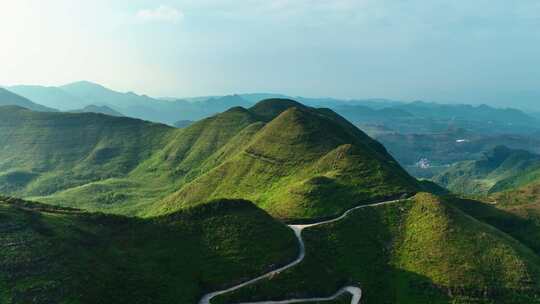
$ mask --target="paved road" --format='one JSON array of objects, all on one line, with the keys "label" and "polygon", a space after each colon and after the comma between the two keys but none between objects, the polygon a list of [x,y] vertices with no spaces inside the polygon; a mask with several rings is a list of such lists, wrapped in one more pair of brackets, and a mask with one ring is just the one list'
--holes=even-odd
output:
[{"label": "paved road", "polygon": [[[349,209],[340,216],[334,219],[319,222],[311,224],[299,225],[288,225],[294,232],[299,244],[300,251],[298,257],[293,261],[291,263],[250,280],[226,289],[210,293],[204,296],[199,302],[199,304],[209,304],[212,299],[220,295],[226,294],[242,288],[256,283],[264,279],[271,277],[297,265],[305,258],[305,245],[302,236],[302,231],[307,228],[318,226],[340,221],[348,216],[352,212],[358,209],[390,204],[398,202],[403,200],[392,200],[382,202],[359,206]],[[362,292],[360,288],[352,286],[348,286],[341,289],[335,294],[333,296],[327,297],[299,299],[292,299],[280,301],[270,301],[252,302],[238,303],[241,304],[286,304],[299,303],[314,302],[331,301],[336,299],[346,293],[349,293],[353,296],[350,304],[359,304],[361,298]]]}]

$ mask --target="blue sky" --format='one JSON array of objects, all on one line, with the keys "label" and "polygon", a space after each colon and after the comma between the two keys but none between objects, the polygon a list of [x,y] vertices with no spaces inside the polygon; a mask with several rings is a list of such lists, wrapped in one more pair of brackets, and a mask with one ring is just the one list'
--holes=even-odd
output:
[{"label": "blue sky", "polygon": [[294,0],[193,1],[99,0],[88,1],[64,0],[6,0],[0,12],[1,62],[0,85],[35,84],[56,85],[83,79],[98,82],[115,89],[126,91],[132,90],[157,96],[185,96],[223,94],[239,92],[278,92],[293,95],[353,98],[382,97],[407,100],[419,99],[455,102],[513,103],[516,98],[531,100],[540,93],[540,1],[532,0],[509,1],[505,0],[446,1],[432,0]]}]

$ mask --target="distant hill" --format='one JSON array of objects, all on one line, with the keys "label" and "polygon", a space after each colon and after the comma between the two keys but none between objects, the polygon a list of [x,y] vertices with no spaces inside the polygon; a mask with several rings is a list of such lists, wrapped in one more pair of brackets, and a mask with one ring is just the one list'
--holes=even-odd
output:
[{"label": "distant hill", "polygon": [[179,120],[200,120],[224,111],[229,108],[239,106],[247,108],[262,100],[271,98],[294,99],[308,106],[330,108],[357,125],[379,124],[391,129],[398,130],[402,133],[427,133],[440,132],[451,127],[462,127],[483,134],[529,133],[540,130],[540,122],[533,114],[528,115],[519,110],[507,108],[496,108],[484,105],[477,106],[454,104],[441,104],[421,101],[411,102],[403,102],[385,99],[351,99],[292,97],[275,93],[254,93],[217,96],[208,96],[184,98],[156,98],[131,92],[118,92],[98,84],[86,81],[80,81],[57,87],[29,86],[12,86],[11,90],[39,104],[65,111],[80,109],[90,105],[107,106],[118,111],[127,116],[172,125]]},{"label": "distant hill", "polygon": [[17,106],[26,108],[34,111],[47,112],[53,112],[57,110],[37,104],[28,99],[11,92],[5,89],[0,88],[0,106]]},{"label": "distant hill", "polygon": [[83,108],[90,104],[85,101],[57,87],[51,87],[32,85],[19,85],[17,86],[12,86],[8,88],[9,90],[45,106],[57,109],[63,111],[69,111]]},{"label": "distant hill", "polygon": [[108,115],[110,116],[123,117],[124,115],[117,111],[107,106],[102,106],[90,105],[83,108],[84,109],[70,111],[70,112],[75,113],[95,113]]},{"label": "distant hill", "polygon": [[193,124],[195,122],[188,120],[181,120],[174,123],[174,127],[179,128],[185,128]]},{"label": "distant hill", "polygon": [[399,103],[380,108],[375,108],[363,105],[340,105],[332,108],[352,122],[361,126],[371,124],[382,125],[387,128],[398,130],[401,134],[440,133],[450,128],[463,128],[478,134],[490,135],[497,134],[529,134],[540,130],[540,120],[517,109],[505,108],[496,108],[485,105],[476,106],[457,104],[442,104],[418,101],[409,103]]},{"label": "distant hill", "polygon": [[503,146],[498,146],[484,155],[480,160],[460,162],[452,166],[434,178],[434,181],[457,193],[485,193],[497,191],[497,188],[501,188],[501,183],[508,183],[507,179],[515,179],[515,176],[519,176],[533,168],[540,167],[540,155],[535,154],[522,150],[513,150]]},{"label": "distant hill", "polygon": [[505,108],[496,108],[486,105],[472,106],[474,105],[452,104],[442,104],[417,101],[415,102],[395,106],[395,108],[404,110],[418,117],[460,120],[481,121],[485,121],[522,124],[527,123],[534,123],[537,121],[534,118],[517,109]]},{"label": "distant hill", "polygon": [[41,104],[57,108],[64,111],[76,111],[89,106],[106,106],[119,112],[126,116],[172,125],[179,120],[198,120],[216,114],[234,106],[249,106],[253,104],[236,95],[204,98],[195,102],[175,98],[159,99],[150,97],[146,95],[141,95],[131,92],[124,93],[115,91],[98,84],[86,81],[81,81],[57,87],[29,86],[14,86],[10,89]]}]

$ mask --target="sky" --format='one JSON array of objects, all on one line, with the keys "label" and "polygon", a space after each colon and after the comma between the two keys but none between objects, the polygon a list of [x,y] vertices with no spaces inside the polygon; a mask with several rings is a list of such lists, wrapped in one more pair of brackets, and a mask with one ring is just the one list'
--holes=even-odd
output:
[{"label": "sky", "polygon": [[445,102],[480,103],[530,106],[540,102],[540,0],[509,0],[293,0],[155,0],[0,0],[0,85],[30,84],[59,85],[80,80],[89,80],[120,91],[134,91],[155,96],[198,96],[254,92],[282,93],[295,96],[329,96],[341,98],[385,98],[403,100],[425,100]]}]

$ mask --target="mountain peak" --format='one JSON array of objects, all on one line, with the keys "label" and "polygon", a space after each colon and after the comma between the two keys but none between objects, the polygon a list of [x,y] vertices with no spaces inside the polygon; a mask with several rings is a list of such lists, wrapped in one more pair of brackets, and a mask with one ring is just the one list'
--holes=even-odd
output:
[{"label": "mountain peak", "polygon": [[282,98],[272,98],[270,99],[266,99],[259,102],[249,109],[250,111],[265,119],[270,120],[280,115],[280,114],[288,109],[293,107],[305,109],[308,107],[296,101],[290,99]]},{"label": "mountain peak", "polygon": [[67,91],[67,92],[72,94],[76,92],[80,93],[85,92],[85,93],[90,92],[99,92],[112,91],[102,85],[88,81],[77,81],[79,82],[75,82],[64,85],[59,87],[60,88]]}]

